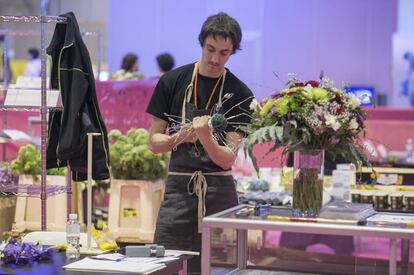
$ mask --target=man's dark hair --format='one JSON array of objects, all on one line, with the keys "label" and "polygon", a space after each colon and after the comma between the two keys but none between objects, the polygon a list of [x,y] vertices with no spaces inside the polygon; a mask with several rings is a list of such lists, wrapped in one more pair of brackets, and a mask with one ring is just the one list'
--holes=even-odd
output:
[{"label": "man's dark hair", "polygon": [[171,70],[174,66],[174,60],[171,54],[167,53],[162,53],[164,54],[160,54],[156,57],[157,63],[160,68],[163,72],[167,72]]},{"label": "man's dark hair", "polygon": [[138,56],[132,53],[129,53],[125,55],[122,60],[121,69],[125,70],[126,71],[132,71],[132,69],[134,65],[137,61],[138,60]]},{"label": "man's dark hair", "polygon": [[34,58],[32,59],[37,59],[39,56],[39,50],[35,48],[31,48],[28,50],[28,54],[29,54]]},{"label": "man's dark hair", "polygon": [[240,43],[242,38],[242,34],[241,29],[239,24],[236,20],[225,13],[221,12],[217,14],[209,16],[205,22],[204,22],[198,38],[201,45],[203,47],[206,38],[211,35],[216,39],[216,36],[220,36],[224,38],[230,38],[233,43],[233,53],[240,49]]}]

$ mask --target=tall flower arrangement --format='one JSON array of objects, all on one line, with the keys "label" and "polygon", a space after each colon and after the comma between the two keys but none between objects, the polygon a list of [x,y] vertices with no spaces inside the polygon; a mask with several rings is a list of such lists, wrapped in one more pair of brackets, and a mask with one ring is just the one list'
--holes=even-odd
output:
[{"label": "tall flower arrangement", "polygon": [[294,77],[289,80],[287,88],[260,102],[254,100],[250,106],[252,113],[252,121],[246,130],[249,135],[246,141],[246,149],[251,152],[254,145],[270,142],[274,142],[271,152],[280,147],[284,147],[283,153],[288,153],[296,151],[323,150],[328,151],[333,155],[339,155],[353,163],[360,165],[369,162],[357,140],[364,131],[364,122],[367,113],[360,107],[360,99],[353,95],[335,87],[328,78],[322,77],[320,81],[300,81]]},{"label": "tall flower arrangement", "polygon": [[[248,134],[245,147],[252,157],[255,167],[258,168],[252,152],[254,145],[272,142],[271,152],[283,146],[283,154],[298,151],[304,153],[316,154],[315,152],[324,150],[330,153],[334,158],[339,155],[358,166],[369,162],[359,143],[359,138],[364,131],[364,122],[367,113],[360,107],[360,99],[355,96],[335,87],[332,81],[325,77],[321,77],[319,81],[312,80],[308,81],[301,81],[293,76],[288,82],[286,88],[261,102],[253,101],[250,106],[252,113],[252,123],[245,129]],[[322,199],[322,187],[317,179],[315,169],[308,168],[297,175],[294,181],[294,209],[296,195],[296,201],[304,201],[303,196],[314,197],[316,201],[309,201],[299,205],[299,208],[317,208]],[[295,183],[297,190],[306,190],[307,194],[301,193],[295,194]],[[316,184],[313,186],[303,186],[306,182]],[[317,190],[317,194],[308,193],[310,189]]]}]

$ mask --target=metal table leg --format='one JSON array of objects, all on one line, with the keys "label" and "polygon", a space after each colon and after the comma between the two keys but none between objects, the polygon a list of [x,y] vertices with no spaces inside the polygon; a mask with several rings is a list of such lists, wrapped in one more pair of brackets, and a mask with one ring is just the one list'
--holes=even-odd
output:
[{"label": "metal table leg", "polygon": [[202,239],[202,243],[201,264],[201,273],[206,275],[210,274],[211,262],[211,249],[210,245],[211,239],[211,229],[210,227],[203,224]]},{"label": "metal table leg", "polygon": [[402,239],[401,242],[401,266],[403,270],[403,274],[406,274],[408,269],[409,260],[410,254],[410,239]]},{"label": "metal table leg", "polygon": [[182,265],[181,271],[180,269],[178,275],[187,275],[187,260],[185,260],[187,259],[183,260]]},{"label": "metal table leg", "polygon": [[246,269],[247,263],[247,248],[248,250],[247,241],[247,230],[242,229],[238,229],[237,232],[237,266],[239,270],[241,270]]},{"label": "metal table leg", "polygon": [[395,238],[390,238],[390,243],[389,254],[390,252],[389,259],[389,274],[392,275],[396,275],[397,273],[397,266],[396,251],[397,243]]}]

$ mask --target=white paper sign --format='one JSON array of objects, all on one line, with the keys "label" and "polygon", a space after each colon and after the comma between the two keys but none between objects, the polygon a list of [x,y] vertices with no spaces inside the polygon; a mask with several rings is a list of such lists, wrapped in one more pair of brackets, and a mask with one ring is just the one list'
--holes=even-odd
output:
[{"label": "white paper sign", "polygon": [[[38,89],[26,89],[8,88],[6,96],[4,106],[20,106],[41,107],[41,91]],[[59,101],[60,94],[58,90],[47,90],[46,106],[51,107],[61,107],[60,100]]]},{"label": "white paper sign", "polygon": [[[23,76],[19,76],[16,81],[16,84],[12,85],[14,84],[9,85],[10,87],[15,88],[33,88],[40,89],[41,85],[41,77],[33,77]],[[49,82],[50,84],[49,78],[47,78],[46,83],[47,88],[49,88]]]}]

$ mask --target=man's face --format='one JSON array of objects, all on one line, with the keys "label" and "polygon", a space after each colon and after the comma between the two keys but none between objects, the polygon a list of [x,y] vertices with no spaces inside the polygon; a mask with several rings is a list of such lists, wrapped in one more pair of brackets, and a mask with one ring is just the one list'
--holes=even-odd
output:
[{"label": "man's face", "polygon": [[205,39],[204,44],[202,48],[202,57],[201,61],[203,68],[208,75],[206,76],[217,76],[221,74],[223,70],[225,65],[233,51],[233,41],[229,38],[224,38],[221,36],[216,36],[215,38],[211,35]]}]

